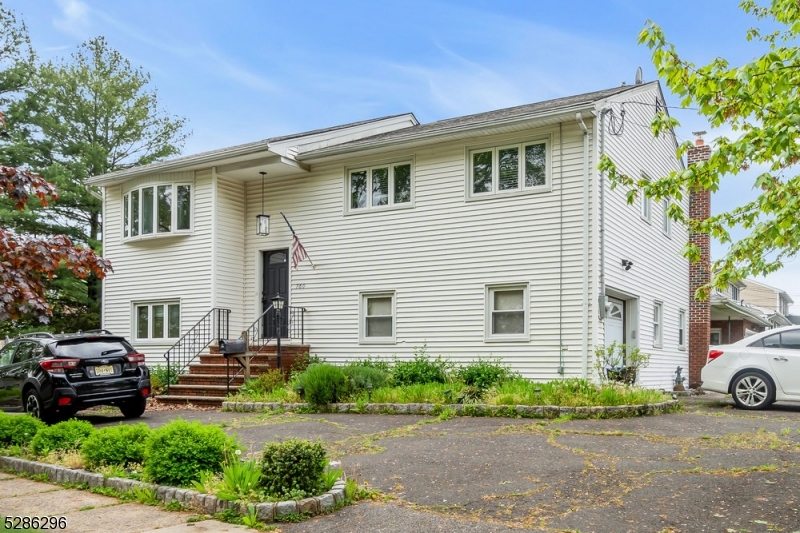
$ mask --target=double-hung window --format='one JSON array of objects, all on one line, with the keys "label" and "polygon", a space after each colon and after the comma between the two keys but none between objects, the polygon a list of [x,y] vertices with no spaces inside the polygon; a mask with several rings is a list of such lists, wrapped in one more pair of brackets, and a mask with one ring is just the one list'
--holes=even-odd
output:
[{"label": "double-hung window", "polygon": [[391,344],[395,343],[395,294],[391,292],[360,293],[360,339],[361,343]]},{"label": "double-hung window", "polygon": [[681,350],[686,348],[686,332],[687,314],[685,310],[681,309],[679,312],[678,335],[678,346]]},{"label": "double-hung window", "polygon": [[183,233],[191,231],[191,184],[153,184],[130,190],[123,195],[123,238],[134,238]]},{"label": "double-hung window", "polygon": [[528,284],[505,284],[503,285],[489,285],[486,289],[486,341],[501,341],[528,340],[529,336],[528,301]]},{"label": "double-hung window", "polygon": [[348,196],[347,203],[349,212],[392,206],[410,205],[412,200],[413,179],[412,172],[412,165],[409,161],[385,165],[368,167],[349,170],[347,174]]},{"label": "double-hung window", "polygon": [[660,302],[655,302],[653,308],[653,346],[659,348],[662,346],[663,328],[663,304]]},{"label": "double-hung window", "polygon": [[180,337],[180,303],[175,301],[168,302],[146,303],[134,303],[134,338],[138,340],[150,340],[175,339]]},{"label": "double-hung window", "polygon": [[670,203],[668,199],[662,199],[662,231],[665,235],[670,236],[671,232],[671,219],[668,212],[669,211]]},{"label": "double-hung window", "polygon": [[[652,200],[648,197],[642,192],[640,192],[641,202],[641,217],[648,222],[652,221],[651,220],[652,204]],[[650,179],[646,174],[642,173],[642,178],[648,180]]]},{"label": "double-hung window", "polygon": [[533,141],[475,149],[468,151],[469,196],[477,197],[514,192],[526,191],[531,192],[536,191],[549,190],[549,164],[548,159],[549,141],[545,140]]}]

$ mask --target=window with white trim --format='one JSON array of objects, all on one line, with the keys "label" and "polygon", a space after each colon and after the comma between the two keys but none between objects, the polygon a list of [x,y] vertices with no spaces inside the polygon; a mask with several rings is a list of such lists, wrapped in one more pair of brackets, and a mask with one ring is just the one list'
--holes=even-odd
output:
[{"label": "window with white trim", "polygon": [[507,285],[490,285],[486,287],[486,339],[491,341],[514,340],[529,340],[529,325],[528,284],[509,284]]},{"label": "window with white trim", "polygon": [[395,343],[395,296],[394,292],[372,292],[360,294],[360,342],[365,343]]},{"label": "window with white trim", "polygon": [[671,219],[668,213],[670,203],[668,199],[662,199],[662,231],[665,235],[670,236],[671,232]]},{"label": "window with white trim", "polygon": [[685,349],[686,345],[686,330],[687,314],[685,310],[679,310],[678,325],[678,345],[680,349]]},{"label": "window with white trim", "polygon": [[481,197],[490,195],[524,191],[536,191],[549,190],[549,140],[538,140],[536,141],[508,144],[469,150],[468,155],[468,188],[470,197]]},{"label": "window with white trim", "polygon": [[655,302],[653,308],[653,347],[662,347],[663,323],[663,304],[660,302]]},{"label": "window with white trim", "polygon": [[191,191],[191,185],[183,183],[171,183],[169,184],[151,184],[130,190],[123,195],[123,238],[144,238],[152,236],[180,234],[191,231],[192,210]]},{"label": "window with white trim", "polygon": [[[651,220],[652,206],[652,202],[650,198],[645,195],[644,192],[641,192],[641,217],[648,222],[652,221]],[[649,180],[649,178],[644,172],[640,175],[644,179]]]},{"label": "window with white trim", "polygon": [[147,340],[176,339],[180,337],[180,303],[176,301],[166,301],[168,302],[134,303],[134,333],[133,337],[137,340]]},{"label": "window with white trim", "polygon": [[348,196],[347,205],[350,212],[391,206],[410,205],[412,200],[413,178],[412,165],[410,161],[391,164],[353,169],[348,170],[347,174]]}]

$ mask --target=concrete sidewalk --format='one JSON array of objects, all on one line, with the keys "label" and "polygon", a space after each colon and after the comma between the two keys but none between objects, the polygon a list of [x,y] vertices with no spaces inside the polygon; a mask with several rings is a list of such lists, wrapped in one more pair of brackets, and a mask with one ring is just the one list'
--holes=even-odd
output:
[{"label": "concrete sidewalk", "polygon": [[105,532],[134,533],[156,531],[173,533],[184,532],[201,533],[244,531],[254,531],[240,526],[235,526],[214,520],[192,523],[186,521],[196,514],[184,512],[168,512],[159,507],[146,506],[138,503],[122,502],[118,499],[75,489],[66,489],[58,485],[21,478],[0,472],[0,516],[18,517],[50,516],[66,518],[67,528],[63,531],[74,532]]}]

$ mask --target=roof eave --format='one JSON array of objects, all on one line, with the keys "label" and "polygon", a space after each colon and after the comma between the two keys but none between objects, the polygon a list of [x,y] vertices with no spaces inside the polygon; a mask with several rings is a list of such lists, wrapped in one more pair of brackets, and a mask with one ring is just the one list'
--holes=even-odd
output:
[{"label": "roof eave", "polygon": [[173,160],[138,166],[106,174],[91,177],[85,180],[85,185],[102,186],[115,185],[140,176],[158,173],[176,172],[211,167],[226,159],[246,156],[265,152],[269,152],[269,142],[261,141],[240,145],[226,149],[202,153]]}]

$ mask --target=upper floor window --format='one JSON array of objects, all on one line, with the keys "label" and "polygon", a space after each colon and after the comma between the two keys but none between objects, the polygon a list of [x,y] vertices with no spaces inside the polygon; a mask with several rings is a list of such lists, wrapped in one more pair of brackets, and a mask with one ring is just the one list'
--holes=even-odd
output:
[{"label": "upper floor window", "polygon": [[130,238],[154,235],[167,235],[191,230],[191,184],[156,184],[133,189],[123,195],[123,238]]},{"label": "upper floor window", "polygon": [[354,211],[365,209],[404,204],[410,204],[412,199],[412,164],[407,162],[348,170],[348,211]]},{"label": "upper floor window", "polygon": [[547,140],[511,144],[470,150],[468,166],[469,182],[469,196],[473,197],[511,192],[545,190],[549,189],[549,164],[548,160],[549,144]]},{"label": "upper floor window", "polygon": [[665,235],[670,236],[671,232],[671,219],[668,213],[668,211],[670,204],[669,200],[663,198],[662,203],[662,231]]},{"label": "upper floor window", "polygon": [[736,301],[740,300],[740,296],[739,289],[738,287],[731,283],[728,284],[728,285],[730,297],[731,299]]},{"label": "upper floor window", "polygon": [[[650,223],[651,219],[652,203],[651,199],[642,193],[641,196],[641,217]],[[642,173],[642,178],[650,180],[646,174]]]}]

